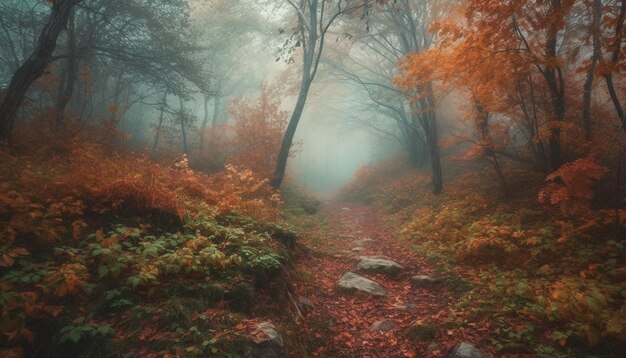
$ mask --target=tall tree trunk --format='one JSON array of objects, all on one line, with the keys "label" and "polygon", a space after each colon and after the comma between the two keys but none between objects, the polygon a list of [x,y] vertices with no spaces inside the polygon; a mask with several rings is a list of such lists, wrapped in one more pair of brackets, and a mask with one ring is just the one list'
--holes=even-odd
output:
[{"label": "tall tree trunk", "polygon": [[204,94],[204,118],[201,126],[200,133],[200,144],[199,149],[201,154],[204,150],[205,135],[206,135],[205,131],[208,124],[209,118],[209,111],[208,107],[209,99],[210,98],[208,94]]},{"label": "tall tree trunk", "polygon": [[212,122],[212,128],[215,129],[220,122],[221,99],[221,95],[220,94],[216,94],[214,98],[214,104]]},{"label": "tall tree trunk", "polygon": [[4,99],[0,105],[0,142],[8,142],[14,125],[15,117],[24,100],[26,94],[33,82],[43,74],[50,61],[55,48],[59,34],[63,31],[67,24],[72,8],[81,0],[57,0],[53,2],[52,11],[47,24],[43,29],[38,40],[35,50],[14,75],[10,83],[6,93]]},{"label": "tall tree trunk", "polygon": [[416,113],[411,113],[412,126],[406,125],[406,132],[409,155],[410,155],[411,163],[415,169],[423,168],[426,158],[426,154],[429,150],[428,146],[424,139],[416,129],[419,124],[419,120]]},{"label": "tall tree trunk", "polygon": [[591,104],[593,84],[595,77],[595,73],[598,63],[601,58],[600,28],[602,17],[602,0],[593,0],[592,9],[592,22],[590,30],[592,34],[593,50],[590,67],[587,73],[586,81],[584,85],[583,102],[583,125],[587,138],[591,138],[592,134]]},{"label": "tall tree trunk", "polygon": [[279,188],[283,181],[286,169],[287,161],[300,118],[301,118],[306,102],[308,94],[312,81],[305,76],[301,88],[296,105],[292,114],[282,142],[277,161],[277,166],[274,177],[270,183],[273,188]]},{"label": "tall tree trunk", "polygon": [[[550,158],[550,164],[552,172],[557,170],[562,166],[561,143],[560,137],[561,132],[560,128],[561,122],[565,120],[565,82],[559,66],[546,66],[541,70],[549,90],[555,119],[558,123],[552,126],[549,140]],[[548,30],[546,42],[546,57],[551,60],[555,60],[557,56],[557,41],[558,35],[562,26],[555,21]],[[557,14],[561,9],[561,0],[551,0],[552,12]]]},{"label": "tall tree trunk", "polygon": [[78,65],[76,55],[75,17],[75,10],[72,9],[68,24],[67,55],[67,67],[65,73],[65,78],[62,83],[63,87],[59,93],[55,107],[56,117],[57,115],[57,121],[61,122],[65,117],[65,109],[72,96],[77,75],[77,69]]},{"label": "tall tree trunk", "polygon": [[[611,61],[614,66],[618,64],[622,51],[622,44],[624,23],[626,19],[626,0],[622,0],[621,5],[620,12],[618,16],[615,31],[612,56]],[[613,76],[611,72],[604,75],[604,76],[610,96],[615,108],[617,114],[622,125],[622,129],[626,132],[626,116],[613,82]]]},{"label": "tall tree trunk", "polygon": [[183,149],[183,153],[189,156],[189,152],[187,138],[186,128],[185,124],[186,120],[186,116],[184,110],[183,98],[179,97],[180,103],[180,121]]},{"label": "tall tree trunk", "polygon": [[158,124],[155,133],[155,138],[153,143],[152,152],[153,157],[156,153],[161,133],[162,125],[163,124],[165,108],[167,103],[167,92],[165,92],[163,98],[161,102],[160,110],[160,114]]},{"label": "tall tree trunk", "polygon": [[442,171],[440,150],[438,144],[438,131],[436,118],[434,113],[428,113],[426,115],[424,128],[426,133],[426,139],[428,146],[431,160],[432,180],[432,190],[434,194],[440,194],[443,189],[443,175]]}]

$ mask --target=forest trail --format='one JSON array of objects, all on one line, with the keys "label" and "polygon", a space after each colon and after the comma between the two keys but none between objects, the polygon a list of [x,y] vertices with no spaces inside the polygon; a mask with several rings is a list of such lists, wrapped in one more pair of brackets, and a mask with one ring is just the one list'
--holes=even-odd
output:
[{"label": "forest trail", "polygon": [[[458,341],[476,341],[476,337],[451,337],[437,325],[438,318],[449,314],[449,298],[443,284],[425,285],[415,284],[411,278],[418,275],[434,277],[433,269],[421,258],[402,245],[383,225],[372,210],[366,207],[342,204],[331,204],[326,207],[323,214],[330,218],[332,228],[326,240],[313,249],[305,239],[300,243],[310,249],[310,254],[297,261],[297,269],[306,279],[298,283],[297,292],[306,314],[305,329],[317,337],[327,338],[327,344],[311,354],[315,357],[441,357]],[[368,278],[384,287],[387,297],[376,297],[358,292],[343,292],[337,289],[338,280],[347,272],[353,272]],[[358,271],[357,266],[362,256],[372,257],[376,256],[395,261],[404,267],[397,275],[390,275]],[[374,328],[375,323],[379,325],[379,330]]]}]

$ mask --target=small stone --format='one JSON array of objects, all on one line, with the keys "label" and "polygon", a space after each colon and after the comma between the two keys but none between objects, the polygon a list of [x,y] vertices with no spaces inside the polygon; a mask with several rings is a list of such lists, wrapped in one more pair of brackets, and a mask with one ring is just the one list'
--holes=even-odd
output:
[{"label": "small stone", "polygon": [[429,276],[423,275],[419,275],[411,277],[411,281],[415,286],[420,287],[431,287],[437,285],[440,281],[436,279]]},{"label": "small stone", "polygon": [[347,207],[343,207],[341,210],[345,212],[352,210],[351,209]]},{"label": "small stone", "polygon": [[370,329],[373,331],[387,332],[395,328],[396,324],[391,320],[382,320],[378,321],[373,324],[372,325]]},{"label": "small stone", "polygon": [[435,352],[440,350],[441,348],[441,347],[438,343],[434,342],[432,343],[430,343],[427,348],[427,352],[430,354],[432,354]]},{"label": "small stone", "polygon": [[388,260],[372,257],[363,257],[359,263],[357,267],[359,270],[380,273],[395,274],[405,268],[394,261]]},{"label": "small stone", "polygon": [[366,239],[356,240],[353,243],[358,246],[360,247],[365,246],[369,246],[373,245],[378,242],[377,241],[373,239],[365,238]]},{"label": "small stone", "polygon": [[273,358],[286,357],[286,353],[284,347],[284,343],[281,335],[276,331],[275,326],[268,322],[264,322],[259,324],[254,332],[252,332],[252,338],[255,344],[247,355],[247,357],[262,358]]},{"label": "small stone", "polygon": [[477,348],[473,344],[466,342],[461,342],[453,348],[447,356],[447,358],[487,358],[491,356],[483,352]]},{"label": "small stone", "polygon": [[375,282],[355,273],[351,272],[347,272],[342,276],[337,285],[339,289],[347,291],[355,291],[364,293],[379,297],[384,297],[387,295],[386,291],[382,286]]},{"label": "small stone", "polygon": [[304,297],[300,296],[298,297],[298,301],[300,304],[309,308],[314,308],[315,306],[315,304],[310,300]]},{"label": "small stone", "polygon": [[354,248],[350,251],[357,252],[361,252],[365,249],[362,247],[356,247]]}]

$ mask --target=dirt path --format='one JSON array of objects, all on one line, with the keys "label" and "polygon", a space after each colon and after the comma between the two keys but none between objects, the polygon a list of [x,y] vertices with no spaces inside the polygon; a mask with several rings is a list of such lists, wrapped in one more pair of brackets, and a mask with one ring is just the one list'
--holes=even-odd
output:
[{"label": "dirt path", "polygon": [[[297,286],[297,293],[312,302],[314,306],[308,310],[306,321],[318,324],[308,324],[309,334],[327,338],[327,345],[313,352],[313,356],[328,357],[442,357],[450,346],[450,340],[444,328],[436,326],[438,317],[449,314],[445,289],[443,285],[424,288],[417,287],[411,283],[411,277],[417,275],[434,275],[424,260],[403,247],[383,225],[371,210],[361,206],[334,204],[325,208],[325,214],[339,225],[324,247],[311,248],[311,254],[297,262],[297,270],[308,278]],[[365,295],[340,292],[336,289],[336,284],[343,274],[350,271],[358,273],[382,285],[387,290],[387,298],[378,298]],[[384,256],[404,266],[404,270],[396,276],[358,272],[356,267],[360,256]],[[384,332],[373,330],[371,326],[380,320],[391,320],[394,326],[391,330]],[[434,324],[432,331],[428,324]],[[301,243],[307,247],[307,242]]]}]

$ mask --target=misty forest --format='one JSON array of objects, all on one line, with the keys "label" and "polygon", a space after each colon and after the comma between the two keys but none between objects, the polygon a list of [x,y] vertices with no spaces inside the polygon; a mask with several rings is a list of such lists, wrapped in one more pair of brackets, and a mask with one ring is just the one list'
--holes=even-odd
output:
[{"label": "misty forest", "polygon": [[626,75],[626,0],[0,0],[0,357],[248,357],[445,357],[449,358],[526,357],[626,357]]}]

